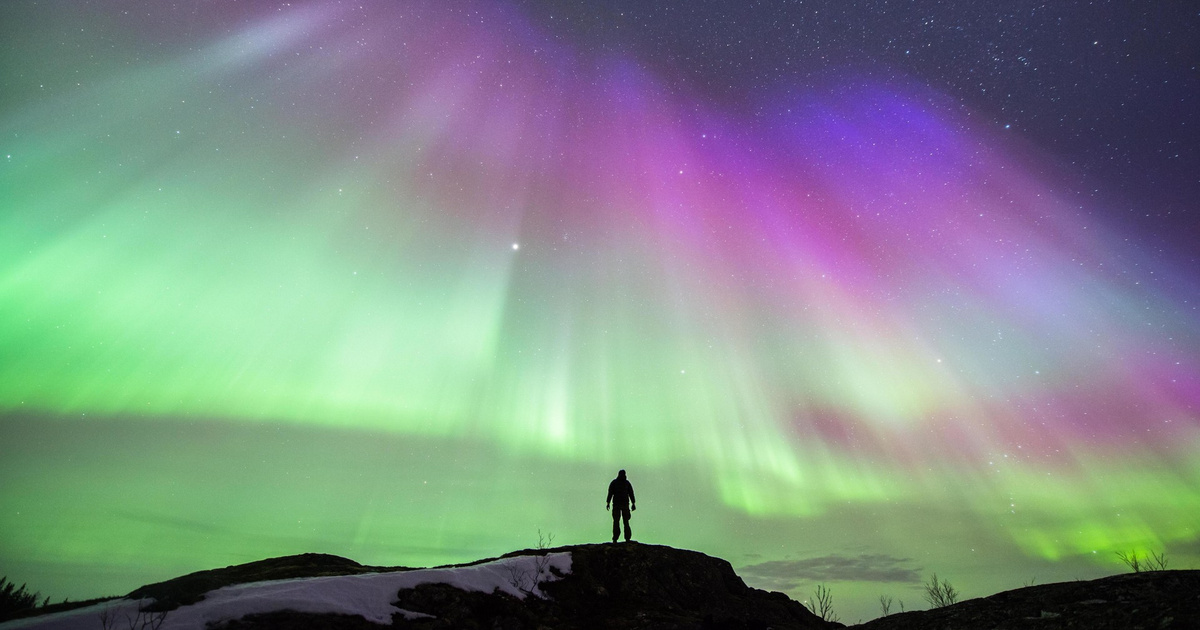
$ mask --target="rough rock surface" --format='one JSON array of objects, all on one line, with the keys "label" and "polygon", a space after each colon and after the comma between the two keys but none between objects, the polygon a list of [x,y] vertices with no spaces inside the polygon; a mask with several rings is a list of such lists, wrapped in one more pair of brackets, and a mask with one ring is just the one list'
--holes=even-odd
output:
[{"label": "rough rock surface", "polygon": [[1027,587],[958,603],[944,608],[895,614],[853,627],[864,630],[932,630],[955,629],[1038,630],[1077,630],[1200,629],[1200,570],[1183,570],[1124,574],[1088,581],[1067,582]]},{"label": "rough rock surface", "polygon": [[676,629],[723,628],[734,629],[767,628],[819,628],[836,627],[819,619],[801,604],[781,594],[749,588],[726,561],[692,551],[634,543],[573,546],[528,553],[563,551],[572,552],[572,571],[561,579],[541,585],[548,599],[527,598],[524,602],[494,595],[468,594],[433,585],[401,591],[397,605],[408,610],[434,615],[435,619],[398,622],[396,626],[416,628],[551,628]]},{"label": "rough rock surface", "polygon": [[151,598],[157,601],[145,610],[158,611],[169,610],[201,600],[208,591],[230,585],[269,580],[356,574],[376,572],[382,570],[403,570],[403,567],[375,567],[363,565],[343,557],[326,554],[307,553],[268,559],[234,566],[197,572],[166,581],[140,587],[126,596],[132,599]]},{"label": "rough rock surface", "polygon": [[[841,626],[823,622],[802,605],[779,593],[770,593],[746,586],[727,561],[690,551],[661,546],[625,543],[575,546],[515,552],[507,556],[542,554],[566,551],[572,554],[572,570],[560,579],[541,583],[546,599],[530,596],[523,600],[501,593],[468,592],[443,584],[426,584],[397,592],[396,606],[408,611],[427,614],[430,618],[406,619],[400,613],[393,616],[393,627],[431,630],[456,629],[534,630],[544,628],[569,629],[660,629],[664,630],[721,629],[818,629]],[[248,616],[219,626],[227,630],[318,628],[332,630],[360,630],[376,626],[356,616],[280,612]]]},{"label": "rough rock surface", "polygon": [[[509,553],[506,557],[567,551],[572,554],[571,572],[540,585],[547,598],[527,597],[523,600],[501,593],[468,592],[443,584],[427,584],[396,592],[395,606],[431,617],[410,620],[398,613],[392,617],[392,627],[437,630],[449,628],[510,630],[559,629],[682,629],[820,628],[843,627],[822,621],[788,596],[747,587],[725,560],[671,547],[626,543],[575,546]],[[896,614],[853,627],[865,630],[941,630],[945,629],[1052,630],[1200,629],[1200,570],[1128,573],[1101,579],[1032,586],[955,604],[945,608]],[[353,574],[404,569],[365,566],[338,556],[303,554],[200,572],[140,588],[131,597],[152,597],[163,610],[201,600],[207,591],[226,585],[287,578]],[[221,625],[225,630],[274,629],[374,630],[382,627],[356,615],[279,612],[251,615]]]}]

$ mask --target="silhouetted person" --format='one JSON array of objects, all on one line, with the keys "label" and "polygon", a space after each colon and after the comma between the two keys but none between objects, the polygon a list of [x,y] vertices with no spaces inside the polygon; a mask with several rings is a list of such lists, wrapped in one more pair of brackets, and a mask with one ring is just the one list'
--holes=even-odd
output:
[{"label": "silhouetted person", "polygon": [[610,482],[606,504],[606,510],[611,506],[613,521],[613,543],[617,542],[620,532],[620,522],[623,516],[624,526],[624,537],[627,542],[631,540],[631,530],[629,522],[631,517],[631,510],[636,510],[636,501],[632,484],[626,479],[626,470],[620,470],[617,477]]}]

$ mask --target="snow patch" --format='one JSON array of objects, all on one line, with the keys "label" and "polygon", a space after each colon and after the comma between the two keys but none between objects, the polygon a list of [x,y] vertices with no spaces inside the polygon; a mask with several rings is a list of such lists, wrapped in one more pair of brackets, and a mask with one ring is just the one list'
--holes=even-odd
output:
[{"label": "snow patch", "polygon": [[[446,584],[463,590],[491,593],[497,590],[521,599],[531,594],[538,597],[544,596],[535,584],[526,592],[517,586],[534,583],[533,576],[541,569],[537,582],[558,580],[551,568],[564,575],[571,571],[571,554],[567,551],[544,556],[519,556],[466,567],[447,568],[268,581],[228,586],[208,592],[202,601],[169,612],[159,630],[204,630],[207,624],[237,619],[247,615],[287,610],[310,613],[327,613],[359,615],[374,623],[390,625],[393,614],[398,612],[411,619],[429,616],[419,612],[402,610],[392,605],[399,590],[430,583]],[[133,600],[121,599],[60,613],[0,623],[1,630],[24,628],[36,630],[104,630],[101,618],[105,611],[118,622],[112,628],[128,627],[127,618],[137,618],[139,602]]]}]

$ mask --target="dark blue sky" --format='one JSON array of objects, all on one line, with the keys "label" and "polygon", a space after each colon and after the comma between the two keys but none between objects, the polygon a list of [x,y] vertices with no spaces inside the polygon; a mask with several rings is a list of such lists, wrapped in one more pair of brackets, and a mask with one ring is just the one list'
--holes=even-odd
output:
[{"label": "dark blue sky", "polygon": [[523,5],[537,21],[575,42],[591,42],[597,52],[631,52],[688,91],[753,112],[780,89],[815,89],[859,75],[917,81],[942,92],[998,126],[1020,134],[1061,166],[1080,175],[1078,194],[1144,239],[1149,247],[1162,246],[1194,258],[1193,242],[1200,237],[1200,77],[1200,8],[1189,2],[1074,1],[1049,3],[1026,0],[999,2],[921,0],[913,1],[784,0],[728,2],[705,0],[636,1],[526,0]]}]

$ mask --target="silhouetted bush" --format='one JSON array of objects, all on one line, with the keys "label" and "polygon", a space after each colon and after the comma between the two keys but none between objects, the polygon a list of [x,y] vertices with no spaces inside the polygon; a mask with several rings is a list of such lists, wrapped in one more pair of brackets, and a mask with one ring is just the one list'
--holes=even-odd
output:
[{"label": "silhouetted bush", "polygon": [[1161,553],[1149,552],[1149,557],[1141,558],[1138,555],[1136,550],[1127,553],[1123,552],[1115,552],[1119,559],[1130,568],[1133,572],[1137,573],[1143,571],[1162,571],[1167,569],[1167,561],[1165,552]]},{"label": "silhouetted bush", "polygon": [[936,608],[946,607],[957,602],[958,596],[958,591],[946,580],[939,581],[936,573],[931,576],[931,580],[924,585],[925,591],[924,597],[931,607]]},{"label": "silhouetted bush", "polygon": [[[120,630],[123,626],[131,630],[159,630],[170,611],[149,611],[139,598],[137,611],[122,611],[118,608],[112,607],[105,608],[98,614],[102,630]],[[119,618],[123,616],[123,621]]]},{"label": "silhouetted bush", "polygon": [[527,594],[533,594],[538,588],[540,583],[548,577],[548,569],[551,562],[551,558],[548,552],[554,540],[554,533],[544,534],[539,527],[537,550],[544,552],[534,557],[534,566],[530,568],[523,568],[520,563],[511,563],[506,567],[509,574],[509,583],[515,588]]},{"label": "silhouetted bush", "polygon": [[816,606],[816,610],[811,611],[818,615],[823,620],[836,623],[841,619],[832,611],[832,598],[831,591],[822,584],[818,584],[814,596],[814,602]]}]

